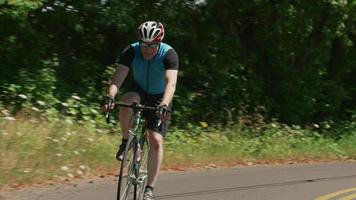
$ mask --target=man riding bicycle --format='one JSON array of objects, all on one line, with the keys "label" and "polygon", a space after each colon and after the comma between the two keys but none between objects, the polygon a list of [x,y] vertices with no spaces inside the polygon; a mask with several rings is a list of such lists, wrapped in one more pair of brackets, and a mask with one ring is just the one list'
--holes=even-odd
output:
[{"label": "man riding bicycle", "polygon": [[[137,32],[138,42],[131,44],[124,49],[117,63],[117,67],[110,86],[107,98],[114,102],[115,96],[122,85],[129,71],[133,70],[131,81],[120,102],[129,103],[139,103],[150,106],[157,106],[160,115],[154,112],[145,111],[142,115],[146,118],[149,135],[150,148],[148,163],[148,180],[144,195],[144,200],[154,200],[153,188],[156,182],[163,157],[163,139],[166,133],[167,129],[169,114],[168,112],[172,101],[176,86],[178,71],[178,58],[177,54],[173,48],[167,44],[162,42],[165,32],[162,23],[154,21],[146,21],[138,27]],[[122,160],[123,155],[127,142],[132,116],[132,111],[128,108],[120,108],[119,116],[122,133],[122,142],[116,155],[117,160]]]}]

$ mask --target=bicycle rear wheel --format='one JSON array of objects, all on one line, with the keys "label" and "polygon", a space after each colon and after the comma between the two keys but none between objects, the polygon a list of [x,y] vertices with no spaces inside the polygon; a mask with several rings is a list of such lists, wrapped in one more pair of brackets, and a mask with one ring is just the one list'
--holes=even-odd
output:
[{"label": "bicycle rear wheel", "polygon": [[132,187],[133,186],[131,180],[133,179],[131,178],[135,176],[135,173],[133,169],[134,160],[134,156],[132,148],[134,142],[133,137],[130,136],[127,143],[121,164],[119,175],[118,185],[117,192],[117,200],[129,200],[130,191]]}]

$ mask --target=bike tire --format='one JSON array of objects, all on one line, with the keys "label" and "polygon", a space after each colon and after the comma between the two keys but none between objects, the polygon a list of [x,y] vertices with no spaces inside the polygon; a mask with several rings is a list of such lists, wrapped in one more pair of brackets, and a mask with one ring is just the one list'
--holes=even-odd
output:
[{"label": "bike tire", "polygon": [[129,137],[121,163],[119,175],[117,193],[117,200],[129,200],[130,192],[130,190],[132,186],[130,178],[135,173],[133,169],[134,159],[134,154],[132,149],[133,143],[133,137]]},{"label": "bike tire", "polygon": [[142,180],[142,182],[138,185],[137,186],[136,191],[138,195],[138,200],[142,200],[147,183],[148,179],[148,155],[150,147],[147,138],[147,136],[144,136],[144,141],[141,146],[141,152],[142,150],[140,164],[139,176]]}]

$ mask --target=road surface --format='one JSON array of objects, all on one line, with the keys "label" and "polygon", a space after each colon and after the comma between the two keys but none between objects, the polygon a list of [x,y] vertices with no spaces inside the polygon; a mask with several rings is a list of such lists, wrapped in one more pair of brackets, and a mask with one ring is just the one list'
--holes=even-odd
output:
[{"label": "road surface", "polygon": [[[166,200],[337,200],[356,200],[356,162],[351,163],[308,164],[287,165],[281,166],[264,166],[248,167],[228,169],[218,169],[202,170],[191,172],[164,172],[160,177],[155,190],[158,200],[168,199]],[[87,181],[37,188],[26,189],[14,192],[0,192],[0,200],[115,200],[116,178],[103,178],[90,183]]]}]

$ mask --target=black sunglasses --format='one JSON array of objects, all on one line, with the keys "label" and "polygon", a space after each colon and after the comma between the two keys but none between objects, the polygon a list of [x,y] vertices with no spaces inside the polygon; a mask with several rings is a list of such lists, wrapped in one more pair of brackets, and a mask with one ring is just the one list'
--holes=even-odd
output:
[{"label": "black sunglasses", "polygon": [[144,48],[157,48],[159,45],[159,43],[155,43],[149,44],[142,42],[139,44]]}]

